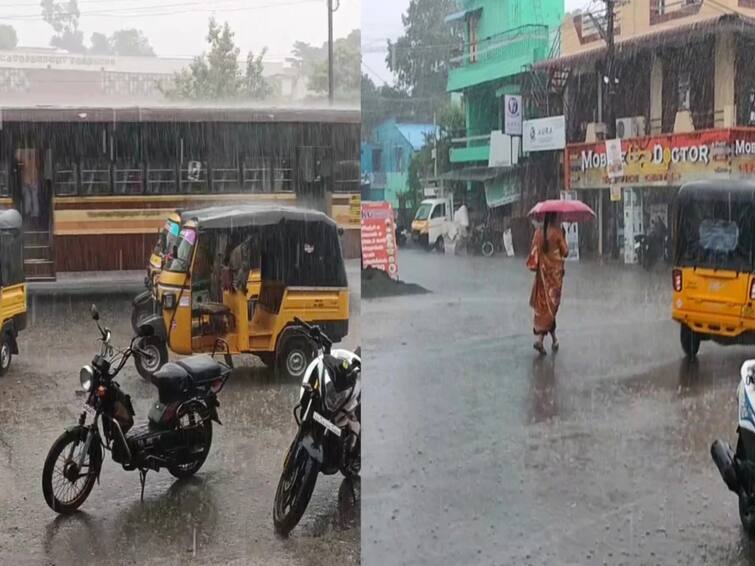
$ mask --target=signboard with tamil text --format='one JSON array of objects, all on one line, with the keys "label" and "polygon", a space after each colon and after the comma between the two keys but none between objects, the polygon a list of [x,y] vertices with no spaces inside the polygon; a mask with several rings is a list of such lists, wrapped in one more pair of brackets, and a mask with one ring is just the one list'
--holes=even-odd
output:
[{"label": "signboard with tamil text", "polygon": [[398,278],[397,251],[395,237],[395,223],[393,210],[389,202],[361,202],[361,243],[363,268],[371,267],[385,271],[393,278]]}]

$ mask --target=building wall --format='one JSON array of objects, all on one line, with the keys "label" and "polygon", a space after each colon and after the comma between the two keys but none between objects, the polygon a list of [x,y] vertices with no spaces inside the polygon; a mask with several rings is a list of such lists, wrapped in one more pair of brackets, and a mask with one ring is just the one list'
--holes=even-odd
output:
[{"label": "building wall", "polygon": [[[616,35],[617,42],[655,32],[670,29],[680,25],[686,25],[721,17],[728,9],[746,16],[755,17],[755,4],[749,0],[718,0],[714,3],[704,1],[686,6],[679,0],[666,1],[666,12],[663,16],[655,15],[650,6],[657,6],[658,0],[633,0],[618,7],[618,31]],[[561,25],[561,55],[570,55],[604,47],[604,42],[595,34],[582,33],[590,26],[581,15],[572,14],[565,17]]]}]

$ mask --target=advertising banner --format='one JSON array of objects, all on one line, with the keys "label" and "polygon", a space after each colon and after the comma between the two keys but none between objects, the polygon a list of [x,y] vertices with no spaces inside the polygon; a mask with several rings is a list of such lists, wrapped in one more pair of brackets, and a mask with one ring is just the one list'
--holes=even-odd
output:
[{"label": "advertising banner", "polygon": [[395,237],[395,225],[394,214],[391,204],[387,202],[361,202],[361,243],[363,268],[370,267],[385,271],[393,278],[398,278],[397,251]]},{"label": "advertising banner", "polygon": [[[739,128],[737,129],[707,130],[698,132],[621,140],[621,159],[623,163],[623,174],[615,179],[619,186],[678,186],[686,182],[717,177],[728,178],[746,178],[755,176],[755,128]],[[566,187],[572,189],[607,188],[612,183],[608,170],[609,161],[605,142],[591,144],[577,144],[566,147],[567,174]]]},{"label": "advertising banner", "polygon": [[565,145],[565,117],[564,115],[524,121],[522,141],[522,148],[524,152],[548,151],[564,149]]}]

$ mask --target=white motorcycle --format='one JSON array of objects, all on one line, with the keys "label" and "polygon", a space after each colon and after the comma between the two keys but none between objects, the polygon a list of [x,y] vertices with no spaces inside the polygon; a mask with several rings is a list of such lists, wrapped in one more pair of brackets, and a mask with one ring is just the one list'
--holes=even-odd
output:
[{"label": "white motorcycle", "polygon": [[738,389],[738,425],[737,429],[738,437],[736,451],[732,451],[728,443],[718,439],[714,441],[711,447],[711,455],[727,487],[738,496],[740,517],[743,527],[748,534],[755,535],[755,360],[748,360],[741,367],[741,378]]},{"label": "white motorcycle", "polygon": [[316,348],[318,354],[309,365],[303,379],[299,402],[293,410],[299,429],[286,455],[282,473],[275,496],[273,514],[275,532],[285,536],[297,525],[309,502],[319,474],[330,475],[340,472],[347,478],[358,477],[361,466],[361,355],[359,347],[355,352],[339,349],[332,349],[332,343],[319,327],[305,323],[297,318],[295,322],[300,327],[302,335],[308,338]]}]

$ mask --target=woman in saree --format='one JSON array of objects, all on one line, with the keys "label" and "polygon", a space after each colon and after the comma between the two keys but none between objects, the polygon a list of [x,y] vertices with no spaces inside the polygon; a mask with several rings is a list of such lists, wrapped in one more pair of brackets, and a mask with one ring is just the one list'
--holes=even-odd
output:
[{"label": "woman in saree", "polygon": [[527,263],[529,268],[536,273],[530,299],[530,305],[534,310],[534,333],[537,338],[533,346],[540,354],[545,354],[544,338],[549,333],[552,340],[552,351],[558,351],[559,343],[556,334],[556,317],[560,303],[562,290],[564,271],[564,261],[568,254],[568,248],[563,230],[559,225],[555,213],[547,213],[544,218],[543,226],[536,231],[532,243],[530,255]]}]

